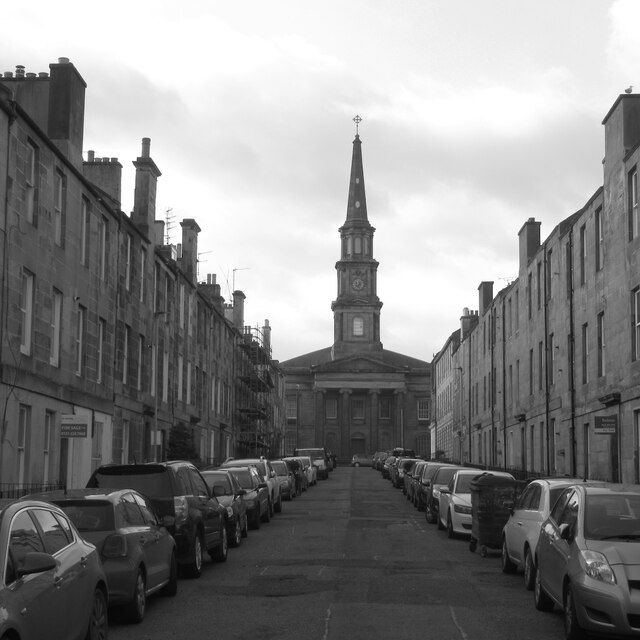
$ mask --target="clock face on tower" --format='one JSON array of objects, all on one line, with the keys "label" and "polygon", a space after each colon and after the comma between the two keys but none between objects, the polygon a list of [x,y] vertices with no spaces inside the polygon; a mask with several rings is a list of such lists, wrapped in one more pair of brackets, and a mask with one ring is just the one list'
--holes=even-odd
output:
[{"label": "clock face on tower", "polygon": [[354,290],[359,291],[363,289],[364,287],[364,281],[360,278],[354,278],[352,281],[352,286]]}]

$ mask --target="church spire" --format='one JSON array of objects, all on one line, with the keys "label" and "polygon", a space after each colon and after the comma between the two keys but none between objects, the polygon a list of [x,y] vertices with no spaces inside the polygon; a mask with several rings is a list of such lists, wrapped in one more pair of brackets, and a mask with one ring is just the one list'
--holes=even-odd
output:
[{"label": "church spire", "polygon": [[353,144],[352,160],[351,169],[346,222],[359,220],[363,221],[367,221],[367,211],[364,181],[361,142],[359,135],[359,125],[362,119],[358,114],[353,119],[356,124],[356,135]]}]

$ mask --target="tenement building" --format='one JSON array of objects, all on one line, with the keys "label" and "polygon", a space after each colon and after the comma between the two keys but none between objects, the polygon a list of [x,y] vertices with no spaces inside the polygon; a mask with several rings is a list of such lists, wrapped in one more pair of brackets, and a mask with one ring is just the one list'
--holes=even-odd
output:
[{"label": "tenement building", "polygon": [[404,446],[423,454],[429,453],[430,363],[382,348],[380,319],[382,303],[377,294],[377,276],[378,262],[374,259],[373,244],[374,229],[368,219],[360,136],[356,133],[353,148],[346,220],[340,229],[340,258],[335,266],[337,273],[337,296],[332,305],[334,320],[333,344],[329,347],[290,359],[281,363],[286,383],[286,414],[287,418],[286,451],[292,451],[296,447],[324,446],[340,458],[346,459],[356,453],[368,453]]},{"label": "tenement building", "polygon": [[478,311],[464,310],[460,327],[433,360],[435,408],[431,442],[443,443],[443,456],[454,460],[543,474],[560,474],[629,483],[640,483],[640,221],[638,209],[638,166],[640,159],[640,95],[620,94],[603,121],[605,129],[604,182],[577,212],[565,219],[541,243],[540,222],[532,218],[524,222],[518,236],[519,277],[494,296],[491,280],[480,283]]},{"label": "tenement building", "polygon": [[192,219],[183,219],[181,244],[165,244],[164,223],[156,219],[156,193],[160,171],[150,154],[150,140],[143,137],[141,154],[135,161],[134,208],[129,216],[121,210],[121,163],[114,157],[99,157],[91,150],[82,158],[86,83],[68,59],[62,58],[45,73],[26,73],[22,66],[0,77],[0,282],[0,497],[41,485],[84,486],[93,468],[103,463],[163,460],[177,453],[207,465],[240,451],[265,453],[282,446],[284,430],[284,377],[271,358],[269,323],[260,332],[244,325],[243,293],[235,291],[233,305],[225,304],[213,274],[203,283],[197,279],[199,225]]}]

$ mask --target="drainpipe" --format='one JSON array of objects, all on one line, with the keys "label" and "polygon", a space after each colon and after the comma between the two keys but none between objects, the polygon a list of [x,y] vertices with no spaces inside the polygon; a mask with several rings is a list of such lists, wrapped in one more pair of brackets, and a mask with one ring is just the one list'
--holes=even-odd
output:
[{"label": "drainpipe", "polygon": [[502,301],[502,417],[503,445],[502,449],[503,467],[506,471],[506,439],[507,417],[506,376],[506,331],[505,312],[506,296],[503,296]]},{"label": "drainpipe", "polygon": [[549,370],[549,364],[553,359],[553,354],[549,358],[549,342],[548,319],[548,299],[549,293],[547,285],[548,273],[549,268],[547,247],[545,242],[543,253],[543,264],[544,268],[543,277],[544,314],[543,312],[544,324],[545,364],[545,421],[546,443],[546,468],[547,474],[551,474],[550,467],[550,451],[549,442],[550,438],[549,429],[550,404],[549,395],[550,391]]},{"label": "drainpipe", "polygon": [[569,372],[570,398],[570,429],[571,473],[572,477],[576,477],[577,472],[576,463],[576,445],[575,422],[576,404],[575,393],[575,321],[574,317],[573,256],[573,226],[569,231],[569,249],[567,252],[567,266],[569,305],[569,352],[568,356]]}]

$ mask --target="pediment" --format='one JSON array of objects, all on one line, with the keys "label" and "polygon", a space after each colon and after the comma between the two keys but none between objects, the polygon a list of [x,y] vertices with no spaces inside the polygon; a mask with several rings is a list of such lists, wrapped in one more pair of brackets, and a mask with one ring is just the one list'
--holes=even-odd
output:
[{"label": "pediment", "polygon": [[380,360],[372,356],[356,354],[326,363],[313,368],[315,374],[322,373],[332,373],[336,372],[347,373],[395,373],[404,371],[404,368],[387,364]]}]

